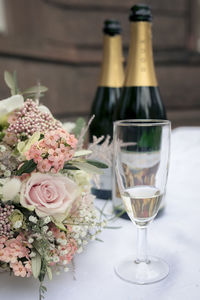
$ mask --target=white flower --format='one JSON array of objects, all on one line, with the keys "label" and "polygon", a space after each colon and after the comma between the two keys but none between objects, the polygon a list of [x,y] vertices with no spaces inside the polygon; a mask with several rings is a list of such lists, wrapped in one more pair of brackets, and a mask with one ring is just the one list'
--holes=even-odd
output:
[{"label": "white flower", "polygon": [[100,223],[100,225],[101,227],[105,227],[107,225],[107,221],[105,219],[104,221]]},{"label": "white flower", "polygon": [[74,236],[74,239],[79,239],[79,234],[77,232]]},{"label": "white flower", "polygon": [[19,220],[18,222],[17,220],[13,226],[15,229],[19,229],[22,225],[22,221]]},{"label": "white flower", "polygon": [[81,238],[84,238],[85,237],[87,233],[83,231],[82,233],[81,231]]},{"label": "white flower", "polygon": [[29,216],[29,221],[36,224],[37,222],[37,218],[33,216]]},{"label": "white flower", "polygon": [[77,250],[77,254],[78,252],[80,254],[83,250],[83,248],[81,247]]},{"label": "white flower", "polygon": [[75,128],[76,124],[72,122],[66,122],[64,124],[63,122],[63,127],[68,133],[72,133],[70,132]]},{"label": "white flower", "polygon": [[63,246],[67,244],[67,240],[66,240],[59,238],[58,237],[57,242],[62,245],[63,245]]},{"label": "white flower", "polygon": [[17,109],[19,109],[23,106],[24,102],[24,99],[22,95],[15,95],[5,99],[1,100],[0,103],[0,117],[1,117],[8,114]]},{"label": "white flower", "polygon": [[64,272],[68,272],[69,270],[68,266],[67,268],[66,266],[64,269]]},{"label": "white flower", "polygon": [[61,251],[60,250],[60,254],[63,256],[67,254],[68,254],[68,250],[66,249]]},{"label": "white flower", "polygon": [[44,224],[49,224],[47,223],[51,222],[51,218],[48,216],[43,219]]},{"label": "white flower", "polygon": [[3,172],[4,171],[6,170],[6,166],[2,164],[0,164],[0,168]]},{"label": "white flower", "polygon": [[10,170],[6,170],[4,173],[5,178],[6,177],[10,177],[11,175],[11,171]]},{"label": "white flower", "polygon": [[89,237],[91,238],[90,239],[93,241],[95,240],[96,236],[94,235]]},{"label": "white flower", "polygon": [[6,147],[4,145],[0,145],[0,152],[5,152],[6,151]]},{"label": "white flower", "polygon": [[42,229],[43,233],[46,233],[48,230],[48,226],[44,226]]},{"label": "white flower", "polygon": [[58,256],[54,256],[53,258],[53,262],[55,262],[56,263],[60,261],[58,260],[60,260]]},{"label": "white flower", "polygon": [[12,178],[12,179],[7,180],[3,185],[1,193],[2,193],[3,199],[1,200],[5,201],[12,200],[16,197],[20,190],[21,185],[21,181],[20,180],[16,178]]},{"label": "white flower", "polygon": [[30,244],[33,243],[34,239],[30,237],[28,240],[28,241]]},{"label": "white flower", "polygon": [[53,235],[52,231],[48,231],[47,234],[48,237],[51,237]]}]

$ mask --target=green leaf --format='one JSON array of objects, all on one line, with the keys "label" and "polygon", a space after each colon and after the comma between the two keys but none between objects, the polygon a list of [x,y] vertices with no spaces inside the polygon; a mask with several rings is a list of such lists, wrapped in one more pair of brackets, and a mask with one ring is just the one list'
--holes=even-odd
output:
[{"label": "green leaf", "polygon": [[95,240],[100,242],[104,242],[104,241],[98,238],[95,238]]},{"label": "green leaf", "polygon": [[73,161],[73,165],[80,169],[81,169],[87,172],[101,175],[103,172],[102,170],[93,165],[86,162]]},{"label": "green leaf", "polygon": [[90,150],[79,150],[81,151],[76,151],[74,155],[75,159],[76,157],[85,156],[90,154],[93,152]]},{"label": "green leaf", "polygon": [[53,275],[52,277],[52,271],[50,267],[48,266],[46,267],[48,278],[49,276],[49,280],[52,280]]},{"label": "green leaf", "polygon": [[45,92],[49,89],[48,88],[44,86],[39,85],[35,85],[37,86],[34,86],[25,90],[22,94],[33,94],[38,92],[39,91],[40,93]]},{"label": "green leaf", "polygon": [[[47,271],[47,267],[46,260],[45,261],[44,256],[42,256],[41,261],[41,266],[40,273],[38,277],[41,283],[42,282],[43,282],[44,279]],[[44,254],[44,250],[43,248],[43,252]]]},{"label": "green leaf", "polygon": [[19,92],[18,86],[17,83],[17,74],[15,70],[13,73],[14,87],[14,94],[18,94]]},{"label": "green leaf", "polygon": [[96,167],[101,169],[105,169],[109,167],[105,164],[101,162],[94,160],[86,160],[87,163],[92,165]]},{"label": "green leaf", "polygon": [[82,128],[84,128],[86,124],[85,120],[82,118],[78,118],[76,122],[76,126],[75,127],[72,131],[72,132],[76,137],[80,137],[79,136],[81,132]]},{"label": "green leaf", "polygon": [[34,278],[38,278],[39,274],[40,274],[41,266],[41,257],[38,252],[36,252],[36,256],[31,259],[31,263],[32,271]]},{"label": "green leaf", "polygon": [[81,169],[71,164],[67,163],[66,163],[63,168],[65,170],[79,170]]},{"label": "green leaf", "polygon": [[32,158],[31,160],[27,161],[26,160],[22,166],[21,166],[19,170],[16,171],[16,176],[20,176],[25,173],[30,173],[34,170],[35,170],[37,165]]},{"label": "green leaf", "polygon": [[56,226],[57,227],[62,230],[66,232],[67,232],[67,230],[63,223],[61,222],[59,222],[54,219],[52,219],[52,221]]},{"label": "green leaf", "polygon": [[5,132],[0,132],[0,143],[2,141],[5,135]]},{"label": "green leaf", "polygon": [[10,72],[6,71],[4,73],[4,79],[7,85],[10,89],[11,91],[11,95],[14,95],[19,93],[19,90],[17,86],[17,78],[16,71],[13,72],[13,76]]},{"label": "green leaf", "polygon": [[14,95],[15,93],[15,81],[12,74],[10,72],[6,71],[4,73],[4,79],[7,85],[10,89],[11,91],[11,95]]},{"label": "green leaf", "polygon": [[103,228],[107,229],[121,229],[123,227],[121,226],[107,226]]},{"label": "green leaf", "polygon": [[14,89],[15,85],[12,74],[10,72],[6,71],[4,73],[4,79],[7,85],[10,89]]}]

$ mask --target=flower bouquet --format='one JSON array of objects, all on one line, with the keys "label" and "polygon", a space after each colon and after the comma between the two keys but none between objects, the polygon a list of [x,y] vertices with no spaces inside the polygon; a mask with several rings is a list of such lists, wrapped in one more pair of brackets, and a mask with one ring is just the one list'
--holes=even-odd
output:
[{"label": "flower bouquet", "polygon": [[62,269],[68,272],[70,263],[73,265],[74,254],[81,252],[89,241],[95,239],[97,235],[105,225],[106,221],[99,218],[93,202],[94,198],[90,191],[90,182],[93,175],[100,174],[106,165],[90,158],[92,151],[83,148],[83,139],[87,129],[79,123],[70,134],[66,129],[64,125],[53,117],[47,107],[39,104],[39,96],[46,91],[45,87],[38,85],[20,93],[16,83],[16,76],[5,71],[4,78],[11,91],[12,97],[0,101],[0,270],[8,270],[16,276],[27,277],[33,276],[40,280],[40,299],[42,298],[46,289],[42,283],[47,274],[50,280],[54,269],[57,273]]}]

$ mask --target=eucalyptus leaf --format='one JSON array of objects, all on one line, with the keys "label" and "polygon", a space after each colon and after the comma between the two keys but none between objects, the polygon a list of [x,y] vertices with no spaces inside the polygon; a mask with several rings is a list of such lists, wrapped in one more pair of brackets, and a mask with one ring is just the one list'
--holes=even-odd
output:
[{"label": "eucalyptus leaf", "polygon": [[47,87],[39,85],[35,85],[37,86],[34,86],[30,88],[29,88],[22,92],[24,93],[21,94],[30,94],[37,93],[39,89],[40,92],[45,92],[49,89]]},{"label": "eucalyptus leaf", "polygon": [[52,277],[52,271],[50,267],[48,266],[46,267],[48,278],[49,276],[49,280],[52,280],[53,275]]},{"label": "eucalyptus leaf", "polygon": [[103,172],[102,170],[93,165],[86,162],[73,161],[73,165],[87,172],[101,175]]},{"label": "eucalyptus leaf", "polygon": [[21,166],[19,170],[16,171],[16,176],[20,176],[25,173],[30,173],[34,170],[35,170],[37,165],[32,158],[31,160],[27,161],[24,162],[22,166]]},{"label": "eucalyptus leaf", "polygon": [[81,169],[69,163],[66,163],[63,168],[65,170],[79,170]]},{"label": "eucalyptus leaf", "polygon": [[10,89],[15,89],[15,83],[13,77],[13,76],[10,72],[6,71],[4,73],[4,79],[7,85]]},{"label": "eucalyptus leaf", "polygon": [[87,163],[92,165],[98,168],[102,169],[106,169],[109,167],[107,165],[101,162],[94,160],[86,160]]},{"label": "eucalyptus leaf", "polygon": [[18,94],[19,92],[18,86],[17,83],[17,74],[15,70],[13,73],[14,87],[14,94]]},{"label": "eucalyptus leaf", "polygon": [[38,278],[39,274],[40,274],[41,266],[41,257],[39,253],[37,252],[36,251],[36,256],[31,259],[31,263],[32,271],[34,278]]},{"label": "eucalyptus leaf", "polygon": [[75,128],[72,130],[72,132],[76,137],[80,137],[79,136],[81,132],[82,128],[84,128],[86,124],[85,120],[82,118],[78,118],[76,122]]},{"label": "eucalyptus leaf", "polygon": [[100,242],[104,242],[104,241],[98,238],[95,238],[95,240]]},{"label": "eucalyptus leaf", "polygon": [[76,151],[74,155],[74,158],[82,156],[85,156],[90,154],[93,152],[90,150],[79,150],[81,151]]},{"label": "eucalyptus leaf", "polygon": [[4,79],[7,85],[10,89],[11,90],[11,94],[12,96],[16,94],[15,89],[16,91],[15,84],[15,79],[14,77],[10,72],[6,71],[4,73]]},{"label": "eucalyptus leaf", "polygon": [[[36,97],[37,93],[30,93],[32,94],[27,94],[23,96],[26,98],[31,98],[32,99]],[[40,98],[44,96],[44,93],[40,93]]]},{"label": "eucalyptus leaf", "polygon": [[62,230],[66,232],[67,231],[66,228],[62,222],[59,222],[54,219],[52,219],[53,222],[56,226],[57,227]]}]

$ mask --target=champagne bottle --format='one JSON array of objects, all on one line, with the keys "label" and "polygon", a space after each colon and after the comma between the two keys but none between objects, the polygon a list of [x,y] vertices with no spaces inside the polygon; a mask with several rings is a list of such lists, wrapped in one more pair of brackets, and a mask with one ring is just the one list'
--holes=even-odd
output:
[{"label": "champagne bottle", "polygon": [[[92,142],[93,140],[93,136],[101,137],[102,136],[106,137],[108,135],[112,138],[113,132],[113,128],[114,112],[116,104],[120,96],[122,87],[124,82],[123,57],[122,52],[121,29],[120,23],[115,20],[106,20],[104,23],[103,34],[104,32],[103,41],[103,59],[101,67],[100,77],[98,86],[94,100],[92,106],[90,115],[96,115],[90,126],[89,133],[89,141]],[[111,188],[112,188],[111,171],[109,168],[105,173],[105,175],[102,175],[100,181],[100,189],[93,187],[92,191],[98,198],[103,199],[112,199]]]},{"label": "champagne bottle", "polygon": [[[129,18],[131,27],[131,37],[128,58],[127,67],[125,77],[125,81],[121,96],[118,103],[115,114],[115,120],[132,119],[166,119],[166,114],[164,106],[161,99],[157,80],[154,65],[152,45],[152,16],[150,8],[146,5],[142,4],[136,4],[131,9],[131,13]],[[146,132],[146,136],[141,136],[140,147],[148,149],[153,149],[158,150],[159,132],[152,132]],[[119,207],[121,202],[120,196],[117,187],[116,180],[113,179],[113,194],[112,198],[114,207]],[[123,217],[127,217],[126,213]]]}]

